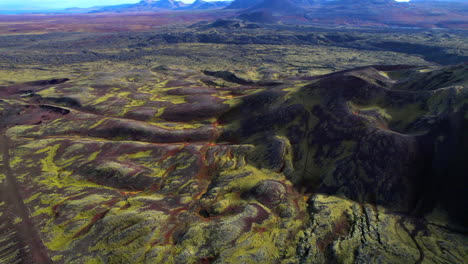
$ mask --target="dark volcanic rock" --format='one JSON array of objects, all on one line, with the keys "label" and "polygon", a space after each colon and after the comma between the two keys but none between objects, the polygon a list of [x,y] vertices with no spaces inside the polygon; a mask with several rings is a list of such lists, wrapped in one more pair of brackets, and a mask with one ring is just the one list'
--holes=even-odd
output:
[{"label": "dark volcanic rock", "polygon": [[[432,118],[433,125],[423,125],[419,123],[426,118],[422,113],[423,109],[433,109],[436,93],[431,92],[431,79],[435,82],[434,86],[439,88],[466,82],[466,65],[460,65],[454,68],[423,74],[419,78],[428,80],[412,82],[408,80],[394,85],[394,81],[384,77],[372,68],[330,75],[316,80],[313,84],[305,86],[287,100],[277,97],[270,101],[266,95],[259,93],[243,99],[243,103],[221,117],[222,122],[230,122],[240,119],[241,127],[234,131],[227,131],[221,136],[221,140],[237,142],[248,142],[265,146],[269,146],[267,138],[281,134],[285,128],[294,154],[291,158],[295,168],[290,178],[299,185],[309,187],[314,192],[334,194],[340,193],[353,200],[365,203],[375,203],[399,210],[412,211],[423,198],[420,194],[424,188],[420,183],[428,180],[427,166],[435,161],[432,155],[428,155],[428,150],[436,154],[436,148],[421,135],[433,135],[431,140],[435,141],[435,137],[442,136],[438,131],[437,122],[457,122],[452,126],[454,131],[460,131],[464,125],[460,119],[452,119],[452,115],[459,116],[458,111],[464,112],[466,96],[460,94],[451,98],[451,103],[438,103],[444,110]],[[265,166],[268,154],[275,151],[270,149],[266,152],[258,152],[255,161]],[[423,89],[417,94],[412,92],[399,90],[409,86],[412,91]],[[301,120],[302,127],[293,125],[297,120]],[[404,112],[409,119],[404,121]],[[301,129],[305,133],[297,133]]]},{"label": "dark volcanic rock", "polygon": [[234,0],[230,5],[225,8],[230,9],[245,9],[250,8],[258,4],[260,4],[265,0]]},{"label": "dark volcanic rock", "polygon": [[[13,84],[0,90],[0,263],[268,263],[425,263],[464,264],[468,258],[466,241],[468,148],[468,64],[444,67],[425,68],[402,65],[366,67],[319,76],[280,78],[282,82],[269,80],[249,81],[229,71],[196,71],[165,68],[80,76],[76,74],[71,80],[59,79]],[[345,42],[346,36],[327,35],[323,37]]]},{"label": "dark volcanic rock", "polygon": [[238,18],[247,21],[259,23],[274,23],[278,21],[278,19],[274,17],[272,13],[264,10],[260,11],[257,11],[244,13],[238,16]]}]

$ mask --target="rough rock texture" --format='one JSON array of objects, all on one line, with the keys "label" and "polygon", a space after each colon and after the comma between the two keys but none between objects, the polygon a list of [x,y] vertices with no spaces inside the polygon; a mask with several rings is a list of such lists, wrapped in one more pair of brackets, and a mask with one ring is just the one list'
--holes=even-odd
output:
[{"label": "rough rock texture", "polygon": [[73,77],[14,84],[0,88],[0,195],[0,263],[464,263],[468,261],[466,172],[468,161],[468,65],[462,64],[440,68],[422,68],[406,66],[374,66],[314,77],[298,77],[276,80],[250,80],[230,72],[182,71],[165,68],[114,73],[96,73]]}]

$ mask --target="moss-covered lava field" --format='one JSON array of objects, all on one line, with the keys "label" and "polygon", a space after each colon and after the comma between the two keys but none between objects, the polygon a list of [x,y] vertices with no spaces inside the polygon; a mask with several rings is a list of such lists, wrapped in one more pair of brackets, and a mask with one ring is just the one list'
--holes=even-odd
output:
[{"label": "moss-covered lava field", "polygon": [[218,263],[460,263],[468,262],[466,173],[468,169],[468,76],[466,31],[431,31],[411,29],[338,29],[282,25],[270,26],[227,20],[215,23],[202,22],[189,27],[170,27],[147,32],[93,33],[64,33],[0,36],[0,263],[126,263]]}]

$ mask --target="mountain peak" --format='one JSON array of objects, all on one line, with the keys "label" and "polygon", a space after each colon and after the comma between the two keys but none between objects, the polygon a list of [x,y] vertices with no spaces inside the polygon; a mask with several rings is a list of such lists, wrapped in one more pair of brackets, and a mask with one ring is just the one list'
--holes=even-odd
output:
[{"label": "mountain peak", "polygon": [[230,4],[232,2],[230,1],[210,1],[210,2],[202,0],[196,0],[195,2],[183,8],[179,8],[181,9],[198,10],[217,9],[224,8]]},{"label": "mountain peak", "polygon": [[169,9],[173,9],[185,6],[187,5],[180,1],[170,0],[143,0],[139,2],[138,5],[149,5],[153,8]]}]

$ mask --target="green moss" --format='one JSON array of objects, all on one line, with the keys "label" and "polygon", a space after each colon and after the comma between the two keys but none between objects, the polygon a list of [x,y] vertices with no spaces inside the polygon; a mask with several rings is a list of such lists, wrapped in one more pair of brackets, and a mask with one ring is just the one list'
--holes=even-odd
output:
[{"label": "green moss", "polygon": [[56,89],[56,87],[51,87],[44,89],[36,93],[39,95],[43,97],[57,97],[58,93]]},{"label": "green moss", "polygon": [[114,98],[119,98],[116,94],[112,93],[107,93],[98,97],[94,100],[92,102],[93,105],[97,105],[110,101],[112,102],[114,100],[110,100]]},{"label": "green moss", "polygon": [[102,259],[100,258],[89,258],[83,261],[86,261],[82,263],[86,264],[103,264],[106,262],[102,261]]},{"label": "green moss", "polygon": [[431,96],[427,102],[427,106],[431,114],[436,115],[443,113],[450,109],[454,109],[451,111],[457,111],[467,102],[466,97],[461,93],[459,89],[454,87],[455,88],[449,88],[433,91]]},{"label": "green moss", "polygon": [[409,104],[397,107],[388,107],[386,111],[391,117],[392,122],[390,123],[395,123],[396,125],[396,129],[398,130],[402,130],[404,131],[408,125],[412,123],[422,116],[424,113],[423,109],[422,109],[420,104],[416,103],[412,104]]},{"label": "green moss", "polygon": [[69,200],[65,199],[60,202],[55,204],[49,203],[51,209],[53,205],[65,203],[72,214],[75,213],[71,220],[61,224],[54,224],[52,219],[48,221],[51,221],[42,231],[47,234],[48,239],[46,239],[45,244],[51,251],[62,251],[68,249],[77,238],[77,234],[87,226],[93,223],[93,218],[98,212],[98,210],[102,210],[108,206],[104,206],[96,207],[96,209],[90,210],[82,210],[91,205],[98,205],[106,202],[110,199],[102,195],[94,194],[77,200]]},{"label": "green moss", "polygon": [[90,161],[92,161],[96,159],[98,155],[103,151],[100,150],[95,152],[94,152],[90,155],[89,156],[87,160]]},{"label": "green moss", "polygon": [[[243,191],[248,190],[254,187],[260,182],[264,180],[270,179],[276,177],[272,177],[271,171],[264,169],[266,170],[259,169],[251,165],[247,165],[243,168],[235,171],[236,174],[247,173],[248,175],[244,177],[239,177],[229,182],[228,186],[229,186],[237,190]],[[221,177],[225,177],[233,172],[220,171]]]},{"label": "green moss", "polygon": [[49,146],[40,150],[36,151],[36,154],[44,153],[48,153],[46,157],[40,160],[40,161],[42,165],[42,171],[45,172],[55,173],[56,174],[61,169],[56,166],[54,159],[56,155],[57,150],[60,148],[60,144],[56,144],[56,145]]},{"label": "green moss", "polygon": [[32,65],[28,65],[28,67],[21,67],[8,70],[4,68],[0,70],[0,84],[3,86],[11,85],[11,83],[22,83],[32,81],[48,79],[59,78],[66,78],[70,76],[70,69],[66,67],[61,68],[55,67],[50,68],[46,65],[44,65],[45,68],[54,69],[52,70],[39,70]]},{"label": "green moss", "polygon": [[[153,125],[176,132],[185,129],[195,129],[215,123],[216,117],[200,122],[163,122],[161,117],[165,109],[161,107],[148,123],[118,118],[141,106],[155,107],[151,101],[167,102],[173,104],[187,103],[186,96],[169,95],[165,92],[175,87],[166,87],[168,80],[193,82],[206,86],[200,79],[205,77],[199,71],[169,70],[163,73],[127,72],[142,67],[129,67],[127,63],[96,62],[70,66],[77,69],[69,85],[53,87],[41,91],[42,96],[65,96],[78,99],[86,110],[99,112],[98,115],[73,110],[69,115],[34,126],[17,126],[7,130],[16,147],[12,152],[12,162],[17,178],[31,179],[32,193],[26,201],[39,225],[47,247],[55,254],[54,261],[68,263],[198,263],[204,258],[216,256],[218,262],[235,263],[298,263],[296,245],[303,244],[298,239],[311,239],[308,250],[317,251],[319,242],[333,238],[327,249],[341,263],[352,263],[357,244],[362,246],[361,238],[371,245],[380,244],[369,238],[372,232],[360,233],[362,229],[379,228],[382,241],[389,248],[408,247],[411,253],[416,246],[408,233],[399,223],[400,217],[386,215],[384,208],[377,208],[381,214],[377,222],[370,213],[366,222],[361,208],[368,206],[332,196],[318,195],[315,199],[317,206],[311,203],[314,227],[301,233],[306,219],[306,206],[301,196],[286,178],[295,180],[292,173],[304,178],[302,183],[314,186],[328,172],[333,170],[334,163],[352,153],[356,143],[349,141],[338,142],[339,156],[316,163],[314,159],[317,149],[304,138],[299,143],[299,153],[295,153],[288,138],[291,126],[302,127],[304,134],[314,129],[319,119],[310,112],[314,107],[322,103],[320,89],[314,89],[315,82],[301,79],[285,80],[285,87],[249,89],[237,98],[219,88],[214,96],[227,101],[223,104],[233,107],[240,104],[244,95],[272,89],[289,92],[272,109],[281,104],[300,104],[311,114],[307,125],[300,116],[283,127],[275,127],[271,135],[284,144],[284,167],[281,174],[260,166],[268,151],[263,135],[241,140],[240,145],[214,145],[209,148],[210,153],[215,153],[215,161],[208,160],[205,153],[206,142],[192,144],[188,147],[183,144],[153,144],[128,140],[122,136],[112,139],[85,138],[89,131],[116,122],[139,126]],[[262,69],[239,61],[231,63],[226,58],[212,63],[212,58],[195,55],[201,61],[196,63],[185,57],[175,61],[173,55],[162,55],[169,49],[185,50],[193,54],[208,48],[224,55],[231,52],[228,45],[186,43],[178,45],[159,45],[161,55],[154,64],[166,62],[180,64],[185,68],[219,70],[240,67],[239,76],[251,80],[282,79],[282,74],[297,72],[298,67],[309,72],[331,72],[334,67],[325,65],[338,56],[370,55],[335,47],[332,52],[327,48],[247,45],[241,48],[258,55]],[[172,188],[132,192],[104,186],[83,180],[89,175],[78,175],[83,164],[103,171],[132,175],[137,167],[151,173],[144,174],[161,178],[162,185]],[[350,108],[362,111],[374,111],[402,128],[419,117],[426,105],[388,105],[376,100],[366,105],[350,103]],[[285,184],[288,194],[278,207],[267,208],[248,193],[262,181],[274,179]],[[229,209],[246,208],[253,205],[263,207],[268,218],[260,223],[253,223],[252,230],[243,231],[244,217],[252,217]],[[208,177],[188,179],[184,172],[196,164],[209,167]],[[449,96],[439,91],[429,100],[429,109],[438,112]],[[271,65],[266,59],[272,50],[283,55],[281,59],[292,64]],[[331,234],[337,224],[346,225],[343,219],[348,219],[354,233]],[[431,246],[438,241],[455,241],[437,234],[427,239],[420,237],[416,239]],[[210,217],[199,215],[199,198],[207,199],[206,206]],[[237,120],[221,129],[237,131],[243,125]],[[247,153],[258,156],[257,160],[245,160]],[[405,221],[405,228],[414,232],[414,225]],[[324,152],[328,154],[333,146],[323,145]],[[23,97],[24,102],[11,101],[16,104],[25,104],[29,98]],[[391,77],[392,73],[378,72],[384,77]],[[171,153],[175,146],[180,146],[179,153]],[[356,168],[365,181],[362,168]],[[92,219],[105,211],[105,217]],[[232,243],[226,243],[227,238],[233,238]],[[433,252],[442,255],[440,248]],[[320,263],[320,258],[309,258]],[[31,171],[29,177],[23,171]],[[236,59],[239,53],[232,52]],[[400,263],[396,260],[388,263]],[[24,137],[38,138],[33,140]]]},{"label": "green moss", "polygon": [[26,134],[28,134],[29,131],[37,127],[33,125],[20,125],[18,126],[14,126],[8,129],[6,133],[9,137],[16,138],[21,135]]},{"label": "green moss", "polygon": [[350,104],[351,109],[361,111],[374,111],[378,113],[383,117],[388,120],[392,120],[393,119],[392,115],[388,113],[387,109],[380,107],[376,105],[367,105],[363,106],[352,102],[348,102],[349,106]]},{"label": "green moss", "polygon": [[[159,127],[166,129],[178,130],[185,129],[196,129],[201,127],[205,125],[197,122],[178,123],[158,122],[160,121],[153,123],[151,123]],[[211,122],[215,122],[215,120],[213,119],[209,119],[205,121]]]},{"label": "green moss", "polygon": [[94,124],[88,127],[89,129],[93,129],[101,125],[108,120],[110,120],[110,118],[103,118],[101,119]]},{"label": "green moss", "polygon": [[50,216],[53,215],[53,212],[51,207],[41,207],[35,206],[33,210],[32,211],[31,216],[36,217],[34,216],[39,216],[43,214]]},{"label": "green moss", "polygon": [[37,199],[41,194],[39,191],[38,193],[36,193],[23,201],[26,203],[29,203]]},{"label": "green moss", "polygon": [[[18,261],[21,257],[21,251],[18,249],[17,249],[12,252],[7,252],[7,254],[1,256],[0,258],[0,262],[5,263],[14,263]],[[15,246],[15,243],[8,243],[4,248],[0,248],[2,251],[5,249],[11,248]]]},{"label": "green moss", "polygon": [[57,262],[61,261],[62,260],[64,256],[62,255],[55,255],[51,257],[52,261]]}]

